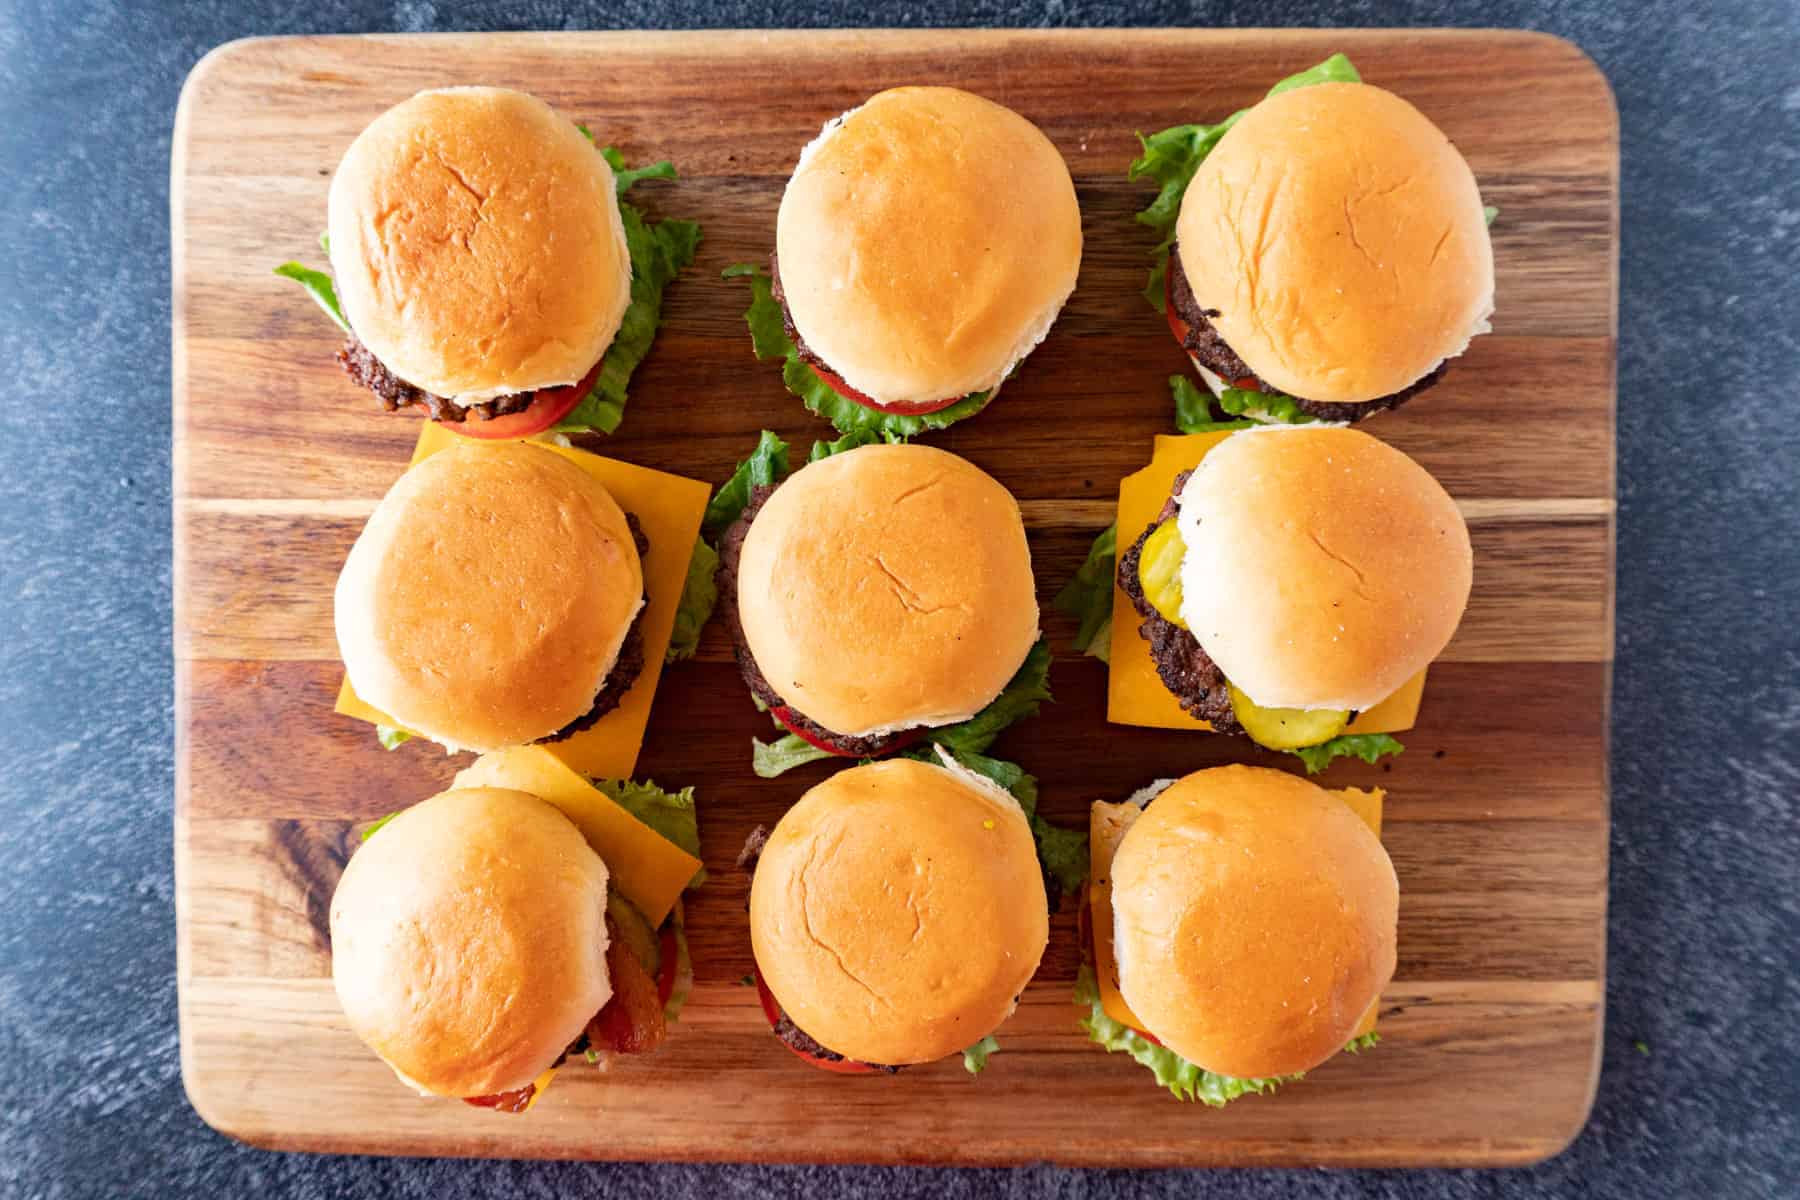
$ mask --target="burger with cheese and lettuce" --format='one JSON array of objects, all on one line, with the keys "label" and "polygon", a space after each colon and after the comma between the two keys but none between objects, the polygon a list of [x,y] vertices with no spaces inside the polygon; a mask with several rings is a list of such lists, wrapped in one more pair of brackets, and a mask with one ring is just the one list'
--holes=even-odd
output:
[{"label": "burger with cheese and lettuce", "polygon": [[[1178,1098],[1215,1106],[1292,1081],[1344,1051],[1358,1052],[1373,1044],[1376,1003],[1395,970],[1398,886],[1392,863],[1368,820],[1342,797],[1282,771],[1227,765],[1156,785],[1123,803],[1093,805],[1089,902],[1085,907],[1088,963],[1078,977],[1076,1000],[1091,1039],[1110,1051],[1128,1053]],[[1361,802],[1379,804],[1379,794],[1349,793]]]},{"label": "burger with cheese and lettuce", "polygon": [[699,226],[681,221],[650,222],[621,195],[641,178],[674,178],[669,163],[628,171],[616,151],[596,149],[589,134],[529,94],[493,87],[456,87],[421,92],[378,117],[350,144],[331,182],[327,247],[331,275],[288,262],[277,271],[302,283],[348,337],[337,359],[353,381],[372,392],[388,412],[411,407],[469,437],[520,438],[550,430],[611,433],[622,419],[627,381],[653,340],[665,287],[695,255]]},{"label": "burger with cheese and lettuce", "polygon": [[[509,759],[485,759],[459,777],[454,787],[374,825],[346,866],[330,904],[333,982],[352,1031],[417,1092],[510,1113],[525,1112],[538,1101],[559,1066],[572,1057],[597,1066],[609,1057],[656,1051],[680,1012],[692,981],[678,895],[703,877],[696,851],[692,790],[671,794],[648,784],[608,781],[596,787],[574,776],[542,750],[526,748]],[[511,785],[555,776],[556,803]],[[595,843],[617,850],[611,864],[596,851]]]},{"label": "burger with cheese and lettuce", "polygon": [[966,1068],[978,1072],[996,1046],[992,1033],[1011,1014],[1044,953],[1048,937],[1047,893],[1028,817],[1013,795],[944,753],[934,763],[904,758],[841,770],[807,791],[782,818],[761,846],[750,893],[750,926],[761,1002],[775,1034],[790,1050],[817,1067],[837,1073],[889,1073],[963,1052]]},{"label": "burger with cheese and lettuce", "polygon": [[1342,54],[1276,85],[1265,100],[1214,125],[1181,125],[1147,137],[1130,177],[1159,183],[1159,195],[1137,218],[1165,236],[1146,297],[1159,308],[1211,394],[1215,420],[1354,422],[1405,402],[1437,382],[1446,365],[1488,326],[1494,307],[1494,266],[1485,210],[1470,166],[1441,130],[1402,97],[1365,83]]},{"label": "burger with cheese and lettuce", "polygon": [[725,274],[750,278],[754,291],[748,317],[757,358],[782,358],[784,382],[810,409],[846,434],[862,431],[898,438],[945,427],[984,409],[1016,367],[1043,340],[1075,286],[1082,249],[1080,214],[1069,169],[1050,140],[1028,120],[1002,105],[952,87],[903,87],[882,92],[833,120],[804,148],[778,208],[775,251],[767,271],[741,264]]},{"label": "burger with cheese and lettuce", "polygon": [[1472,587],[1472,551],[1466,524],[1455,502],[1431,475],[1406,454],[1360,431],[1339,426],[1266,426],[1230,434],[1209,450],[1194,469],[1180,473],[1156,521],[1141,530],[1120,532],[1135,539],[1118,559],[1117,584],[1136,611],[1160,680],[1187,713],[1220,732],[1244,735],[1268,748],[1299,753],[1314,770],[1338,752],[1364,753],[1340,738],[1354,717],[1396,693],[1443,651],[1458,627]]},{"label": "burger with cheese and lettuce", "polygon": [[770,778],[800,763],[830,757],[875,758],[923,741],[978,755],[1008,726],[1048,699],[1048,651],[1041,641],[1029,548],[1018,504],[1003,486],[967,460],[928,446],[874,442],[858,434],[814,446],[811,462],[789,474],[786,443],[766,432],[754,453],[716,494],[704,527],[719,540],[719,594],[743,677],[754,699],[786,733],[776,743],[755,743],[755,771]]}]

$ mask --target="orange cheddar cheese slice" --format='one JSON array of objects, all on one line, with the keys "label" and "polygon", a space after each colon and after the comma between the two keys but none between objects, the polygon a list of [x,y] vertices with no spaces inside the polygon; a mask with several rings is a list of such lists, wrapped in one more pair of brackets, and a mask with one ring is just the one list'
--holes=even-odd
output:
[{"label": "orange cheddar cheese slice", "polygon": [[[1111,866],[1122,839],[1143,811],[1132,801],[1116,803],[1095,802],[1090,805],[1090,869],[1087,890],[1095,970],[1102,1006],[1110,1017],[1144,1034],[1149,1032],[1126,1003],[1120,991],[1114,945]],[[1347,788],[1332,790],[1380,837],[1385,790]],[[1360,1037],[1374,1030],[1379,1006],[1378,1001],[1367,1011],[1352,1037]]]},{"label": "orange cheddar cheese slice", "polygon": [[[645,667],[619,707],[587,729],[546,747],[581,775],[605,778],[628,778],[635,768],[694,546],[711,492],[710,484],[657,471],[578,450],[542,443],[547,449],[564,456],[602,483],[625,512],[636,515],[651,545],[641,564],[648,600],[638,619],[645,650]],[[405,728],[398,722],[358,698],[346,677],[341,685],[335,708],[339,713],[376,724]],[[463,440],[435,422],[425,421],[411,462],[416,463]]]},{"label": "orange cheddar cheese slice", "polygon": [[634,817],[545,746],[529,745],[488,753],[456,775],[453,788],[484,787],[507,788],[535,795],[560,809],[580,831],[608,867],[611,884],[646,916],[653,928],[660,926],[703,863]]},{"label": "orange cheddar cheese slice", "polygon": [[[1107,718],[1111,723],[1182,730],[1211,730],[1209,723],[1186,714],[1158,676],[1147,642],[1138,632],[1141,619],[1114,577]],[[1123,480],[1120,487],[1117,534],[1121,552],[1157,519],[1178,474],[1197,466],[1207,452],[1230,435],[1230,431],[1206,434],[1157,436],[1151,464]],[[1411,729],[1416,720],[1426,674],[1423,670],[1386,700],[1359,714],[1344,731],[1349,734],[1395,732]]]}]

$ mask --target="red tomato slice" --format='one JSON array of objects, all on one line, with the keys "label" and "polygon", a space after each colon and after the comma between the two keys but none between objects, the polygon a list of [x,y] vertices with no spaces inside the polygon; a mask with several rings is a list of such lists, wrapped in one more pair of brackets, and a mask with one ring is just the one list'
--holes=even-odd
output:
[{"label": "red tomato slice", "polygon": [[462,436],[482,440],[500,440],[525,438],[548,430],[566,417],[592,389],[601,369],[602,358],[581,381],[569,387],[539,390],[529,405],[523,410],[486,420],[472,418],[459,422],[444,422],[446,428]]},{"label": "red tomato slice", "polygon": [[659,934],[659,967],[657,985],[659,1001],[666,1006],[672,996],[676,984],[678,968],[678,946],[672,922],[666,923]]},{"label": "red tomato slice", "polygon": [[781,726],[813,747],[830,754],[841,757],[859,757],[854,754],[838,749],[807,731],[795,721],[793,711],[788,706],[777,706],[770,709],[770,714]]},{"label": "red tomato slice", "polygon": [[[782,727],[817,749],[838,757],[865,757],[861,754],[841,750],[810,733],[797,723],[796,716],[788,706],[777,706],[770,709],[770,714]],[[879,753],[886,755],[910,746],[925,736],[927,729],[922,727],[897,735],[893,743]]]},{"label": "red tomato slice", "polygon": [[830,387],[841,396],[861,405],[886,413],[898,415],[924,415],[942,410],[960,401],[964,397],[958,396],[936,401],[889,403],[881,403],[851,387],[838,375],[816,364],[809,363],[816,374]]},{"label": "red tomato slice", "polygon": [[[851,1060],[827,1060],[804,1052],[784,1042],[783,1043],[793,1054],[815,1067],[828,1072],[842,1074],[872,1074],[879,1073],[875,1067]],[[765,1016],[773,1029],[780,1021],[780,1009],[758,970],[754,974],[760,1005]]]}]

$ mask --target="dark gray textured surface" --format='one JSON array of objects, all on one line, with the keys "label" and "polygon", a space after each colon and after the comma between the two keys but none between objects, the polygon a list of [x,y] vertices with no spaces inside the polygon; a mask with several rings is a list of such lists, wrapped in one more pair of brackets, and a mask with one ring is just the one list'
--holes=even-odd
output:
[{"label": "dark gray textured surface", "polygon": [[[1800,354],[1800,9],[1791,4],[1329,3],[910,3],[884,10],[832,0],[785,4],[305,3],[76,4],[0,2],[0,356],[16,384],[0,412],[0,752],[0,1195],[601,1195],[1134,1196],[1791,1196],[1800,1191],[1800,985],[1800,820]],[[880,24],[1474,24],[1544,28],[1574,39],[1599,61],[1617,91],[1624,136],[1618,649],[1614,718],[1614,825],[1606,1059],[1593,1121],[1569,1152],[1538,1169],[1500,1173],[1207,1173],[953,1172],[368,1161],[262,1154],[206,1130],[184,1100],[176,1056],[171,850],[167,172],[172,111],[185,72],[213,44],[252,33],[840,23]]]}]

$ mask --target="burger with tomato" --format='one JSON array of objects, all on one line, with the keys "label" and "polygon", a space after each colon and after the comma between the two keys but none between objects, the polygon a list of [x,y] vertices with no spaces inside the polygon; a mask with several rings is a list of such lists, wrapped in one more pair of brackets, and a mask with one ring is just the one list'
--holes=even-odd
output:
[{"label": "burger with tomato", "polygon": [[1069,169],[1050,140],[1024,117],[983,97],[948,87],[903,87],[882,92],[833,120],[804,148],[778,208],[775,252],[766,272],[744,264],[725,273],[750,277],[754,291],[748,318],[757,357],[784,359],[784,382],[808,407],[843,433],[866,431],[896,438],[942,428],[980,411],[1049,330],[1075,285],[1082,249],[1080,214]]},{"label": "burger with tomato", "polygon": [[410,408],[469,437],[518,438],[548,431],[611,432],[621,421],[629,376],[647,352],[657,326],[664,287],[693,257],[700,231],[691,221],[650,222],[621,195],[642,177],[673,178],[669,163],[628,172],[616,151],[597,149],[587,132],[530,95],[500,88],[460,87],[422,92],[382,114],[354,140],[338,166],[329,193],[329,275],[289,262],[277,272],[301,282],[348,336],[337,357],[349,378],[373,393],[388,412]]},{"label": "burger with tomato", "polygon": [[1212,394],[1213,419],[1284,423],[1353,422],[1403,403],[1438,382],[1447,362],[1488,329],[1496,286],[1486,210],[1470,167],[1443,132],[1404,98],[1363,82],[1342,54],[1277,84],[1263,101],[1214,125],[1182,125],[1146,137],[1130,177],[1158,182],[1160,194],[1137,218],[1165,236],[1146,297],[1165,312],[1170,328]]},{"label": "burger with tomato", "polygon": [[639,619],[646,601],[642,556],[650,548],[638,524],[594,477],[553,449],[527,441],[479,445],[461,442],[410,467],[383,498],[349,552],[335,589],[334,616],[338,644],[351,685],[359,697],[409,730],[454,750],[490,751],[528,743],[558,741],[594,724],[622,702],[646,664]]},{"label": "burger with tomato", "polygon": [[734,640],[739,668],[754,700],[786,734],[772,744],[754,743],[754,769],[770,778],[798,764],[832,756],[863,758],[882,756],[922,741],[980,754],[1008,726],[1048,699],[1048,651],[1041,641],[1030,554],[1018,504],[1002,485],[968,461],[940,449],[910,444],[859,444],[854,436],[815,445],[812,462],[788,475],[786,443],[766,432],[756,452],[718,492],[707,514],[706,528],[720,539],[720,600]]},{"label": "burger with tomato", "polygon": [[571,1057],[597,1065],[611,1055],[649,1053],[662,1045],[691,979],[677,908],[659,927],[620,893],[607,865],[563,811],[529,792],[494,787],[458,787],[404,810],[373,827],[344,870],[329,907],[334,988],[353,1032],[413,1090],[507,1113],[524,1112],[537,1102],[558,1066]]},{"label": "burger with tomato", "polygon": [[944,753],[935,764],[904,758],[842,770],[807,791],[769,833],[759,852],[750,894],[751,935],[762,1007],[775,1033],[794,1053],[822,1069],[840,1073],[889,1073],[963,1052],[967,1069],[978,1072],[996,1046],[992,1033],[1010,1016],[1043,955],[1049,934],[1046,891],[1026,813],[1009,793]]}]

